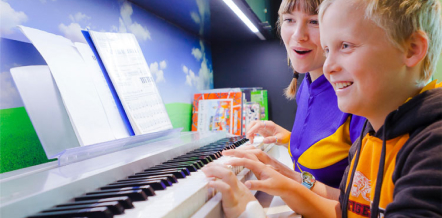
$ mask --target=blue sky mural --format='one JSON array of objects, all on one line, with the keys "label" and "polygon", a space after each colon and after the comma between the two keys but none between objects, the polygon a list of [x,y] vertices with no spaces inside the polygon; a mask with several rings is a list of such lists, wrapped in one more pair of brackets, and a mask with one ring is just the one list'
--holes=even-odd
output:
[{"label": "blue sky mural", "polygon": [[[88,28],[95,31],[112,32],[129,32],[134,34],[138,40],[150,69],[155,78],[159,89],[165,103],[191,103],[192,94],[200,90],[213,88],[213,74],[210,47],[198,36],[190,33],[126,1],[116,0],[79,0],[75,1],[63,0],[0,0],[0,14],[2,22],[0,32],[2,39],[0,70],[0,109],[19,107],[23,106],[14,85],[9,72],[10,67],[23,66],[34,64],[46,64],[32,45],[26,45],[30,41],[15,27],[20,24],[66,37],[75,42],[85,42],[80,30]],[[190,18],[202,28],[206,26],[210,19],[208,1],[200,0],[194,0],[185,5]],[[28,51],[27,55],[23,51]]]}]

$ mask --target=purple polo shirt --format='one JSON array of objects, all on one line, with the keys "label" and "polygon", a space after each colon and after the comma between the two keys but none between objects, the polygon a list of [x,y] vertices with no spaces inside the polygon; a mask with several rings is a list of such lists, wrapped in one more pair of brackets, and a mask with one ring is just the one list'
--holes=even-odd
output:
[{"label": "purple polo shirt", "polygon": [[[298,105],[294,124],[290,140],[290,146],[289,151],[296,171],[300,172],[300,170],[309,172],[313,174],[317,180],[332,187],[338,188],[345,170],[348,164],[347,154],[352,143],[359,137],[365,118],[345,113],[339,110],[337,103],[337,98],[332,86],[323,74],[312,83],[309,73],[307,73],[297,92],[296,99]],[[338,145],[334,144],[330,146],[340,146],[341,155],[336,157],[335,153],[326,154],[334,149],[320,149],[312,150],[314,155],[311,152],[303,157],[307,164],[298,161],[301,155],[310,149],[315,149],[321,140],[322,145],[327,144],[327,140],[334,137],[337,141],[343,141]],[[324,167],[324,157],[334,157],[339,159],[334,162]],[[341,134],[336,133],[339,127]],[[335,138],[338,134],[342,138]],[[343,158],[342,154],[345,150],[346,152]],[[344,128],[348,128],[349,130],[343,131]]]}]

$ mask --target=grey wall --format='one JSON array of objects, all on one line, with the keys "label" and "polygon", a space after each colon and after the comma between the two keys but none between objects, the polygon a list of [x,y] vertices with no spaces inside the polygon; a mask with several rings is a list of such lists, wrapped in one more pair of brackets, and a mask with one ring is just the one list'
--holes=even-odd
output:
[{"label": "grey wall", "polygon": [[[283,44],[279,39],[269,41],[242,42],[232,43],[224,43],[226,44],[214,43],[211,45],[212,51],[212,60],[214,75],[214,88],[239,87],[262,87],[268,91],[269,111],[269,119],[291,131],[296,111],[296,102],[293,100],[287,100],[283,95],[283,91],[289,84],[292,78],[292,71],[287,65],[287,60],[286,51]],[[301,76],[298,85],[302,78]]]}]

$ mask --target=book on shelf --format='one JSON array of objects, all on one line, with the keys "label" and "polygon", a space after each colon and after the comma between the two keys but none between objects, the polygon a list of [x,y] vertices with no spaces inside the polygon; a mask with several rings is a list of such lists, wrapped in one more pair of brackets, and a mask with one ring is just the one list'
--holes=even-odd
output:
[{"label": "book on shelf", "polygon": [[260,115],[260,120],[268,120],[268,99],[267,90],[257,90],[251,92],[251,102],[259,103],[260,107],[261,117]]},{"label": "book on shelf", "polygon": [[204,93],[198,93],[194,95],[192,114],[192,131],[226,131],[231,134],[236,135],[242,135],[242,92],[237,89],[232,89],[226,92],[228,90],[218,90],[219,92],[216,90],[211,90]]}]

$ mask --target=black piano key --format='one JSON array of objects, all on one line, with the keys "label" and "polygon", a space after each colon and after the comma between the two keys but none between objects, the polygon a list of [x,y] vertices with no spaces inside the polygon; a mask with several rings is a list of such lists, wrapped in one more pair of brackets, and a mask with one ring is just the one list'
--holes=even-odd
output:
[{"label": "black piano key", "polygon": [[161,164],[167,164],[171,163],[176,164],[193,164],[199,166],[199,168],[201,168],[205,165],[201,160],[195,161],[191,161],[187,160],[189,161],[175,160],[170,160]]},{"label": "black piano key", "polygon": [[111,189],[127,187],[142,186],[147,185],[151,186],[154,190],[162,190],[166,189],[166,185],[159,180],[146,181],[148,180],[141,182],[133,182],[114,184],[110,184],[100,188],[103,190],[107,189]]},{"label": "black piano key", "polygon": [[50,212],[61,211],[74,210],[90,208],[102,207],[106,207],[115,215],[123,214],[124,212],[124,207],[116,201],[112,201],[114,202],[107,202],[90,204],[76,205],[59,207],[55,207],[41,212]]},{"label": "black piano key", "polygon": [[112,212],[106,207],[99,207],[95,208],[91,208],[76,210],[61,211],[51,212],[44,212],[29,216],[29,218],[48,218],[52,217],[63,218],[70,217],[68,218],[75,217],[79,217],[100,218],[112,218],[113,216]]},{"label": "black piano key", "polygon": [[95,194],[87,195],[87,194],[83,196],[75,198],[76,202],[78,200],[88,200],[104,198],[115,197],[125,196],[129,197],[132,201],[142,201],[147,200],[148,197],[147,196],[142,190],[132,190],[130,191],[113,192],[109,193]]},{"label": "black piano key", "polygon": [[153,167],[149,168],[150,169],[167,169],[182,168],[186,168],[191,172],[196,172],[198,169],[198,167],[193,164],[176,164],[170,163],[172,164],[165,164],[157,165]]},{"label": "black piano key", "polygon": [[146,176],[141,176],[133,177],[129,176],[128,179],[134,178],[141,179],[149,179],[162,178],[164,177],[168,179],[168,181],[169,181],[173,183],[177,183],[178,181],[176,177],[172,174],[165,174],[163,175]]},{"label": "black piano key", "polygon": [[[185,168],[180,168],[172,169],[174,168],[168,169],[151,169],[151,168],[144,170],[143,174],[144,173],[149,172],[157,172],[161,171],[165,172],[167,171],[172,172],[178,170],[182,171],[186,176],[190,175],[190,171],[187,168],[183,167]],[[137,173],[135,175],[139,174],[141,173]]]},{"label": "black piano key", "polygon": [[198,160],[201,161],[205,164],[207,164],[211,162],[212,160],[208,158],[191,157],[190,157],[186,158],[175,158],[169,161],[194,161]]},{"label": "black piano key", "polygon": [[118,184],[132,182],[137,182],[150,181],[159,180],[165,184],[167,186],[172,186],[172,182],[167,179],[167,177],[160,177],[152,179],[148,179],[132,178],[118,181],[110,184],[114,185],[112,184]]},{"label": "black piano key", "polygon": [[156,195],[154,190],[153,189],[153,188],[148,185],[144,186],[137,186],[120,188],[112,189],[104,189],[97,191],[89,192],[86,194],[95,194],[109,192],[129,191],[132,190],[141,190],[148,196],[154,196]]},{"label": "black piano key", "polygon": [[90,200],[83,200],[61,204],[57,205],[56,207],[76,205],[87,204],[100,203],[105,202],[109,202],[116,201],[122,205],[125,209],[130,209],[134,207],[130,198],[126,196],[124,196],[122,197],[106,198]]},{"label": "black piano key", "polygon": [[162,171],[158,170],[160,171],[154,171],[139,173],[135,173],[137,174],[127,177],[130,178],[142,177],[151,176],[158,176],[162,175],[173,174],[176,178],[181,179],[186,177],[186,174],[182,171],[184,170],[166,170]]}]

